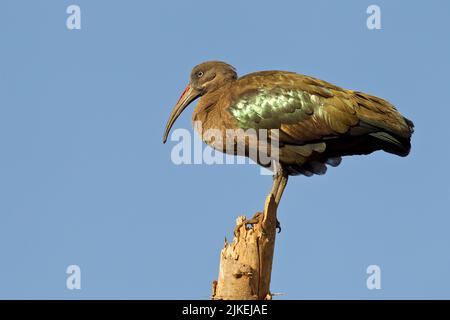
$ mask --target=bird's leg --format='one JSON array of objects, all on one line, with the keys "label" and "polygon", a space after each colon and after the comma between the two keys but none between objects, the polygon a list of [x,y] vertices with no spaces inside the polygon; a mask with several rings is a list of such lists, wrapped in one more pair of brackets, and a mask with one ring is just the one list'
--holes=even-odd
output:
[{"label": "bird's leg", "polygon": [[282,168],[279,164],[274,175],[273,176],[273,183],[271,193],[274,197],[276,205],[278,206],[287,183],[288,179],[288,175],[286,171]]},{"label": "bird's leg", "polygon": [[[277,164],[275,167],[275,173],[273,176],[273,183],[271,193],[273,195],[275,203],[277,207],[280,201],[288,180],[288,175],[281,165]],[[255,224],[259,222],[261,217],[262,217],[262,213],[258,213],[250,219],[245,220],[234,228],[234,234],[236,237],[239,233],[239,229],[244,225],[251,225]],[[281,232],[281,227],[280,223],[277,218],[276,223],[276,229],[278,229],[278,232]]]},{"label": "bird's leg", "polygon": [[278,177],[278,173],[276,172],[273,176],[273,181],[271,193],[273,196],[275,198],[278,192],[280,181],[280,179]]},{"label": "bird's leg", "polygon": [[279,203],[283,194],[283,193],[288,181],[288,177],[287,173],[283,170],[281,168],[282,172],[280,174],[278,186],[277,192],[275,196],[275,202],[278,207],[278,205]]},{"label": "bird's leg", "polygon": [[[277,164],[276,171],[273,177],[273,183],[271,193],[274,197],[275,203],[277,207],[280,201],[288,180],[288,175],[281,165]],[[278,232],[281,232],[281,227],[280,223],[277,218],[277,224],[276,228],[278,229]]]},{"label": "bird's leg", "polygon": [[[278,173],[278,169],[273,176],[273,183],[271,193],[275,199],[277,197],[278,191],[280,184],[281,180],[279,178]],[[281,225],[278,219],[276,221],[276,229],[278,229],[278,233],[281,232]],[[278,207],[278,203],[276,202],[275,202],[277,207]]]}]

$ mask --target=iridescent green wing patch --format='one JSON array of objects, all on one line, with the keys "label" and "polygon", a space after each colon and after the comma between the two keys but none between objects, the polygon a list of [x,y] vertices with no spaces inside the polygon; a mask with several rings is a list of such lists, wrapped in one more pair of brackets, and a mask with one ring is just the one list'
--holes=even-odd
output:
[{"label": "iridescent green wing patch", "polygon": [[315,95],[301,90],[291,89],[275,88],[270,90],[266,89],[260,89],[256,92],[243,97],[229,107],[229,111],[238,122],[239,127],[246,130],[251,128],[256,129],[264,128],[269,129],[275,129],[280,128],[282,124],[286,125],[299,123],[310,117],[316,110],[324,105],[322,99]]}]

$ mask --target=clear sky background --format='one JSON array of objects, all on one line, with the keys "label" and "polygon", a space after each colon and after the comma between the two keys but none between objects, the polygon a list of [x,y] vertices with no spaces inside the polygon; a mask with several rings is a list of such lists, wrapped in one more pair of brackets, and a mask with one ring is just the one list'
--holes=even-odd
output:
[{"label": "clear sky background", "polygon": [[[261,176],[256,165],[173,165],[170,156],[174,141],[163,146],[161,138],[169,113],[186,84],[192,66],[206,60],[225,60],[236,67],[240,75],[259,70],[280,69],[311,75],[347,88],[360,90],[389,100],[416,125],[410,157],[402,158],[381,152],[361,157],[346,158],[338,168],[330,168],[324,177],[295,177],[290,180],[278,213],[284,231],[277,237],[271,291],[284,293],[281,299],[338,298],[385,299],[398,298],[450,298],[449,128],[450,1],[160,1],[52,0],[41,1],[1,0],[0,11],[0,298],[66,298],[208,299],[212,280],[217,279],[219,256],[225,235],[230,239],[236,216],[261,210],[272,181],[270,176]],[[66,7],[77,3],[82,9],[82,30],[69,31],[66,27]],[[382,30],[368,30],[366,9],[371,3],[381,6]],[[81,290],[66,289],[66,267],[73,264],[81,266]],[[381,266],[381,290],[366,289],[366,267],[373,264]],[[176,123],[175,128],[191,128],[191,106]]]}]

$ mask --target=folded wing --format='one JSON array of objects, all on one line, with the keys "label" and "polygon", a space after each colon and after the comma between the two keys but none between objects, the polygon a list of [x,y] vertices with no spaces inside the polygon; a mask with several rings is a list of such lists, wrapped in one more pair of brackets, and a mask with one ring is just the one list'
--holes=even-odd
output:
[{"label": "folded wing", "polygon": [[238,79],[228,110],[242,129],[279,129],[279,140],[283,148],[279,159],[301,173],[322,173],[326,170],[325,163],[333,165],[338,164],[341,156],[370,153],[377,150],[382,150],[405,157],[410,152],[410,140],[413,130],[413,123],[402,116],[393,105],[382,99],[363,93],[344,89],[318,79],[289,72],[277,71],[266,71],[250,74]]}]

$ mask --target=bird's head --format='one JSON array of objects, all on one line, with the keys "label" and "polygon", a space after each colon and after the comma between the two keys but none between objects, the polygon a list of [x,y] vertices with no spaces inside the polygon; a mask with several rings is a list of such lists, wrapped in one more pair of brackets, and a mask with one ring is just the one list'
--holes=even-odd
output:
[{"label": "bird's head", "polygon": [[216,90],[228,82],[237,79],[237,74],[234,67],[224,62],[216,61],[209,61],[200,64],[194,67],[191,73],[189,83],[181,95],[174,108],[173,109],[166,126],[163,138],[163,143],[166,142],[169,132],[176,120],[187,106],[197,98],[208,93]]}]

